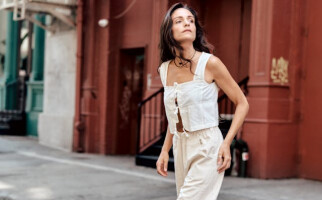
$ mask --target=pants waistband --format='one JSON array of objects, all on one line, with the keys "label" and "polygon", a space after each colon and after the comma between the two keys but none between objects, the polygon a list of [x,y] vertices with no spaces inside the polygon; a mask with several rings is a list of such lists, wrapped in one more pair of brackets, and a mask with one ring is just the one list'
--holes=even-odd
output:
[{"label": "pants waistband", "polygon": [[189,137],[189,134],[195,134],[195,132],[201,132],[205,131],[209,129],[213,129],[219,126],[217,125],[218,126],[213,126],[208,128],[196,130],[197,131],[187,132],[186,131],[183,127],[183,131],[175,131],[174,135],[177,135],[175,136],[180,137],[180,135],[185,135],[183,136]]}]

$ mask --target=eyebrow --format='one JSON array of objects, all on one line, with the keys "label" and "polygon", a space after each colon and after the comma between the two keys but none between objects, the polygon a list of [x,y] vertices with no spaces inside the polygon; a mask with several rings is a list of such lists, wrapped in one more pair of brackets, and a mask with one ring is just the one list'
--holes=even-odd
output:
[{"label": "eyebrow", "polygon": [[[180,18],[184,18],[181,16],[179,16],[174,18],[172,19]],[[188,18],[195,18],[191,15],[189,15]]]}]

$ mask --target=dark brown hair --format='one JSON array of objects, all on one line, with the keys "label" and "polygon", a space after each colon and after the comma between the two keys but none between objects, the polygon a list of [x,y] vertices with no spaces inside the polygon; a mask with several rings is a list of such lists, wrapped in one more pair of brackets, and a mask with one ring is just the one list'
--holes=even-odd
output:
[{"label": "dark brown hair", "polygon": [[[214,53],[214,46],[207,42],[204,32],[203,28],[199,22],[197,12],[186,4],[180,2],[172,5],[167,12],[164,18],[160,28],[160,41],[159,45],[160,53],[160,63],[176,58],[175,48],[177,48],[179,52],[179,56],[181,59],[191,63],[191,60],[183,57],[183,48],[179,44],[173,37],[172,28],[173,22],[171,16],[176,9],[181,8],[185,8],[191,12],[195,19],[196,33],[196,37],[193,43],[193,47],[198,51],[203,51],[209,53]],[[190,66],[190,72],[191,70],[191,64]]]}]

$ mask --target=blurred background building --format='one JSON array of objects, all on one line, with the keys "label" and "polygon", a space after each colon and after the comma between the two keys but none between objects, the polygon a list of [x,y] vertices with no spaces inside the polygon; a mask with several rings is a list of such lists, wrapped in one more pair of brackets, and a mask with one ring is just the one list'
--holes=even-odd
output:
[{"label": "blurred background building", "polygon": [[[155,165],[167,125],[163,108],[163,90],[157,69],[160,63],[158,47],[160,24],[168,8],[177,1],[169,0],[28,0],[0,0],[0,8],[0,128],[2,134],[20,134],[38,137],[41,144],[68,151],[83,152],[102,154],[125,154],[136,155],[137,164]],[[321,17],[322,1],[306,0],[202,0],[187,0],[186,2],[197,10],[209,41],[215,48],[215,55],[221,59],[247,96],[251,109],[236,138],[247,142],[249,150],[247,176],[259,178],[274,178],[297,177],[322,180],[321,163],[322,133],[318,126],[322,118],[320,103],[322,99],[322,87],[320,83],[322,42],[320,37],[322,30]],[[219,100],[220,114],[229,122],[233,118],[234,106],[221,91]]]}]

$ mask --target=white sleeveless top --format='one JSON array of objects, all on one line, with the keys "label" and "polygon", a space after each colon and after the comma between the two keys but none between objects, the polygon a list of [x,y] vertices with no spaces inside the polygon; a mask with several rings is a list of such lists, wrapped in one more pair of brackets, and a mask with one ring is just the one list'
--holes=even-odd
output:
[{"label": "white sleeveless top", "polygon": [[[166,86],[168,66],[171,60],[162,63],[159,68],[160,76],[164,89],[164,101],[165,109],[170,131],[173,134],[178,135],[176,125],[179,121],[178,116],[178,110],[180,113],[184,132],[187,137],[188,135],[185,130],[194,131],[219,125],[218,116],[218,105],[217,101],[219,89],[215,82],[209,83],[204,79],[204,76],[206,64],[211,54],[204,52],[202,52],[199,58],[194,75],[193,80],[181,83],[174,82],[174,86]],[[177,106],[175,100],[177,98]]]}]

